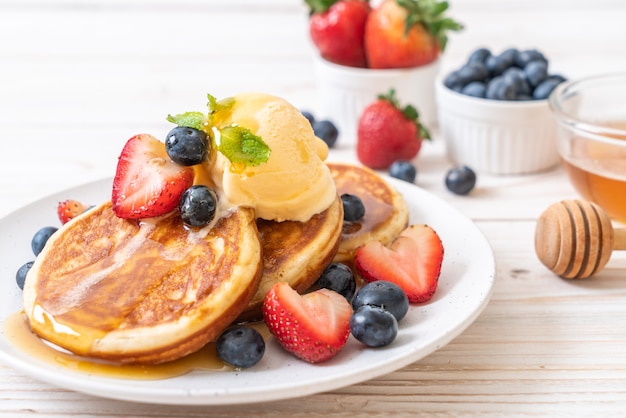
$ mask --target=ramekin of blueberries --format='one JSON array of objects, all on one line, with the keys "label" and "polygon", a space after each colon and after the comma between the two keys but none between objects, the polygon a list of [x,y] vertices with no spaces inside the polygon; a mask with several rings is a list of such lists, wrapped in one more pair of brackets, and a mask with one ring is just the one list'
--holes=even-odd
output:
[{"label": "ramekin of blueberries", "polygon": [[445,141],[448,156],[454,163],[472,166],[475,170],[492,174],[528,174],[546,170],[558,165],[559,159],[556,147],[556,126],[549,108],[547,99],[557,85],[567,80],[564,76],[551,70],[548,57],[538,49],[508,48],[496,54],[484,46],[473,50],[467,60],[455,69],[443,75],[437,83],[437,100],[440,132]]}]

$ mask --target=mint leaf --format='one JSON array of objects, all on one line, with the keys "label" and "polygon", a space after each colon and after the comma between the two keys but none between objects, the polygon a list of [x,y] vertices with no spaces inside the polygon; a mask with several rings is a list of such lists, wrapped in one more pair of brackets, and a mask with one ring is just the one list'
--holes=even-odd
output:
[{"label": "mint leaf", "polygon": [[179,126],[188,127],[193,128],[199,130],[204,130],[206,119],[205,115],[200,112],[185,112],[185,113],[174,115],[175,116],[169,115],[167,116],[167,120]]},{"label": "mint leaf", "polygon": [[215,97],[210,94],[207,94],[208,101],[207,105],[209,110],[209,121],[213,126],[213,115],[218,112],[230,109],[235,103],[235,99],[233,97],[224,99],[218,101]]},{"label": "mint leaf", "polygon": [[216,147],[234,166],[236,170],[238,167],[242,168],[246,166],[257,166],[267,161],[270,154],[270,149],[266,143],[258,136],[252,133],[249,129],[239,126],[230,126],[222,128],[213,128]]}]

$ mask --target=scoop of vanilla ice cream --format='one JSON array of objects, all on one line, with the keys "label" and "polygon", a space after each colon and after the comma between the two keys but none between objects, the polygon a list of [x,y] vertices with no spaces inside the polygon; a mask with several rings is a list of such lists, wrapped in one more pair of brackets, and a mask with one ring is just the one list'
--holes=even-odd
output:
[{"label": "scoop of vanilla ice cream", "polygon": [[268,161],[257,166],[248,166],[243,169],[235,170],[224,155],[218,152],[211,168],[211,176],[218,188],[222,189],[223,195],[230,203],[254,207],[258,218],[277,221],[292,220],[304,222],[327,209],[336,198],[336,187],[330,172],[324,161],[328,154],[328,146],[314,135],[311,125],[299,110],[283,99],[271,95],[259,93],[247,93],[234,96],[234,104],[226,110],[217,111],[213,117],[213,124],[218,128],[234,125],[245,127],[258,136],[268,145],[271,151]]}]

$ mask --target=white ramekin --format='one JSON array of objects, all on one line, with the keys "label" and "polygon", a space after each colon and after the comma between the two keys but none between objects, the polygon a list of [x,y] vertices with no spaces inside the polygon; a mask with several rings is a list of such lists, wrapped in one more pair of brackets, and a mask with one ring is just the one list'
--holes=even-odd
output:
[{"label": "white ramekin", "polygon": [[444,86],[441,78],[436,82],[436,94],[438,110],[439,131],[445,142],[448,157],[453,163],[467,165],[476,171],[493,174],[524,174],[540,172],[558,166],[560,159],[557,150],[556,125],[550,110],[547,100],[511,101],[504,101],[476,98],[460,94]]},{"label": "white ramekin", "polygon": [[371,103],[375,101],[378,95],[387,93],[393,87],[401,105],[411,104],[416,107],[420,115],[420,121],[428,128],[434,127],[437,122],[437,111],[435,99],[435,81],[438,75],[440,65],[439,60],[424,66],[407,69],[386,69],[380,70],[350,67],[334,64],[315,56],[315,67],[317,80],[318,108],[318,116],[333,121],[340,130],[340,142],[351,145],[356,142],[356,135],[358,120],[364,108]]}]

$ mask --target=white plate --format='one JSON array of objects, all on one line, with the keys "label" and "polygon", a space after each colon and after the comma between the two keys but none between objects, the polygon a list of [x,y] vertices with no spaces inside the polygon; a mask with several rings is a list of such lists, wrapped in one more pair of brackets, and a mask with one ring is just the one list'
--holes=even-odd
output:
[{"label": "white plate", "polygon": [[[3,330],[0,336],[0,360],[17,369],[36,378],[64,388],[103,397],[150,403],[197,405],[214,405],[237,404],[293,398],[331,390],[371,379],[396,370],[417,361],[450,342],[476,319],[489,300],[495,280],[495,262],[491,248],[485,237],[470,220],[439,198],[413,185],[387,178],[404,195],[409,207],[411,223],[427,223],[439,233],[444,245],[445,254],[438,288],[432,300],[422,305],[413,305],[401,323],[397,339],[389,346],[377,349],[366,348],[351,337],[339,356],[323,364],[311,365],[301,361],[284,352],[273,339],[269,339],[264,358],[250,370],[223,372],[199,371],[178,377],[154,381],[106,378],[75,371],[31,358],[12,345]],[[112,181],[108,179],[74,188],[40,200],[0,219],[0,273],[2,288],[0,295],[0,318],[1,322],[22,308],[21,291],[15,283],[15,273],[22,264],[34,258],[29,244],[35,231],[46,225],[57,225],[56,206],[59,201],[71,198],[90,203],[97,203],[108,199]]]}]

